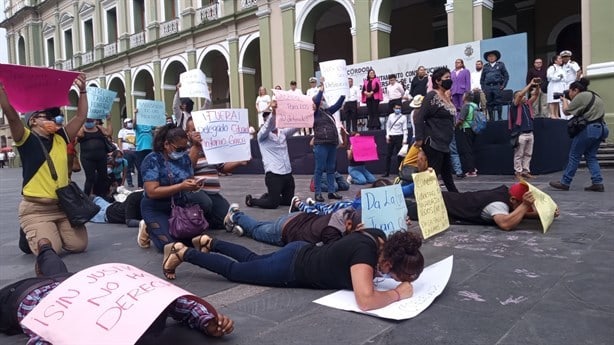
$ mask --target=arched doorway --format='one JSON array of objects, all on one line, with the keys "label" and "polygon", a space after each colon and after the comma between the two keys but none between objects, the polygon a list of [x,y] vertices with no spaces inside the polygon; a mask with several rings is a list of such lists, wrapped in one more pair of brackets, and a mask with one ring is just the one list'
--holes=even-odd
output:
[{"label": "arched doorway", "polygon": [[[379,18],[381,22],[387,23],[391,26],[390,39],[390,56],[395,56],[442,47],[448,45],[446,12],[445,11],[445,0],[428,1],[427,0],[406,2],[400,1],[382,1],[380,9]],[[381,59],[386,56],[380,56]]]},{"label": "arched doorway", "polygon": [[141,69],[136,75],[134,80],[133,93],[134,104],[136,107],[136,98],[154,100],[155,98],[153,77],[151,71],[145,69]]},{"label": "arched doorway", "polygon": [[26,57],[26,51],[25,40],[23,36],[20,36],[18,40],[18,64],[22,65],[26,65],[27,64]]},{"label": "arched doorway", "polygon": [[72,88],[69,92],[69,105],[65,106],[64,108],[65,122],[67,122],[75,116],[78,104],[79,96],[78,90],[74,88]]},{"label": "arched doorway", "polygon": [[581,23],[577,22],[565,27],[559,34],[556,39],[556,52],[557,54],[564,50],[570,50],[573,55],[573,60],[577,62],[582,67],[582,32]]},{"label": "arched doorway", "polygon": [[[243,106],[248,109],[250,125],[256,127],[258,126],[259,121],[255,107],[255,103],[257,96],[257,91],[262,83],[260,51],[259,37],[252,37],[251,41],[247,41],[240,60],[241,86],[243,94]],[[264,85],[268,91],[272,87]]]},{"label": "arched doorway", "polygon": [[230,92],[228,70],[228,63],[226,58],[219,50],[210,50],[204,57],[200,67],[207,77],[212,105],[213,108],[230,108]]},{"label": "arched doorway", "polygon": [[122,109],[125,107],[126,101],[125,90],[125,86],[123,80],[119,77],[113,77],[109,83],[108,89],[117,93],[116,98],[114,102],[111,110],[113,127],[115,134],[122,128],[122,122],[126,115],[121,113]]},{"label": "arched doorway", "polygon": [[166,111],[169,116],[173,114],[173,108],[172,110],[174,96],[176,91],[176,86],[179,82],[180,74],[186,72],[186,65],[181,61],[176,60],[168,63],[163,75],[162,96],[165,103],[165,107]]}]

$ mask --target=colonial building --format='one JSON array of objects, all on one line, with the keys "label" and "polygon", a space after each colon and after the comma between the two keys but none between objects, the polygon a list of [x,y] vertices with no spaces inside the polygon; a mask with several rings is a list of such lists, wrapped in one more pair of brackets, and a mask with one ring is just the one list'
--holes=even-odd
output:
[{"label": "colonial building", "polygon": [[[87,74],[89,84],[117,91],[118,95],[113,111],[114,128],[119,128],[121,108],[131,115],[137,98],[165,100],[169,113],[179,74],[190,69],[201,68],[208,77],[214,107],[244,107],[249,109],[252,123],[256,121],[255,102],[257,88],[262,85],[269,89],[278,84],[287,89],[292,79],[305,91],[307,80],[317,70],[319,61],[342,58],[349,64],[471,41],[523,32],[528,34],[528,60],[530,65],[534,57],[548,58],[564,49],[570,49],[581,65],[593,88],[606,99],[609,114],[614,113],[614,43],[609,24],[614,16],[614,2],[609,0],[344,0],[106,0],[5,0],[5,19],[0,25],[7,30],[9,61],[13,63],[82,71]],[[73,90],[70,97],[75,105],[79,94]]]}]

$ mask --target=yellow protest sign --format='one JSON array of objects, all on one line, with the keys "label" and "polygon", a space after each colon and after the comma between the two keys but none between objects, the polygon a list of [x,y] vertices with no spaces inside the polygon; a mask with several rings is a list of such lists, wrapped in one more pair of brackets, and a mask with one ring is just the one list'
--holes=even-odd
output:
[{"label": "yellow protest sign", "polygon": [[554,202],[550,196],[531,184],[523,180],[519,182],[528,186],[529,190],[532,194],[535,200],[534,205],[535,210],[538,214],[541,223],[543,228],[543,233],[546,233],[553,222],[555,213],[558,207],[556,203]]},{"label": "yellow protest sign", "polygon": [[412,174],[415,187],[415,196],[417,207],[419,223],[424,240],[449,228],[450,223],[445,205],[443,199],[441,190],[435,173],[431,168],[428,171]]}]

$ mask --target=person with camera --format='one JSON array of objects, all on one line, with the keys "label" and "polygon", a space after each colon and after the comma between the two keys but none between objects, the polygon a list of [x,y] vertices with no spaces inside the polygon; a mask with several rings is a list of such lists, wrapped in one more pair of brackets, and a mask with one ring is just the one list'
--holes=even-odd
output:
[{"label": "person with camera", "polygon": [[[523,89],[515,92],[514,95],[513,104],[510,108],[509,127],[513,137],[517,137],[514,147],[514,168],[516,177],[531,178],[530,165],[534,145],[533,124],[534,115],[532,106],[540,95],[539,78],[534,78]],[[528,100],[526,96],[534,88],[536,89]]]},{"label": "person with camera", "polygon": [[[605,111],[604,103],[599,95],[587,89],[590,82],[586,79],[582,78],[572,83],[561,99],[564,114],[573,116],[568,125],[570,127],[570,136],[574,135],[570,148],[567,166],[560,181],[550,181],[550,186],[556,189],[568,191],[582,157],[584,154],[591,176],[592,184],[583,190],[587,191],[604,192],[604,186],[597,155],[600,143],[608,137],[609,131],[604,119]],[[573,128],[576,133],[571,133]]]}]

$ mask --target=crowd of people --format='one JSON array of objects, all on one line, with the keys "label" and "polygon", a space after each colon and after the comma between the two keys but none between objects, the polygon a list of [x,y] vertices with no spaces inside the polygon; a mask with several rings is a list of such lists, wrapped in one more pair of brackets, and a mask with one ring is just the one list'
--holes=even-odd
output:
[{"label": "crowd of people", "polygon": [[[421,65],[407,90],[392,74],[386,87],[371,69],[359,89],[349,78],[350,95],[328,100],[324,96],[326,80],[311,78],[307,94],[313,98],[314,128],[277,129],[277,101],[261,86],[256,104],[260,126],[255,137],[263,157],[265,193],[258,197],[246,193],[245,206],[272,209],[287,205],[290,213],[269,221],[257,221],[223,196],[220,176],[247,162],[209,163],[192,119],[193,101],[176,93],[173,106],[174,117],[161,127],[139,124],[137,108],[131,118],[126,116],[114,141],[110,116],[104,121],[87,118],[88,110],[85,74],[73,82],[80,92],[76,116],[65,123],[59,108],[42,109],[25,114],[25,126],[0,84],[0,102],[23,163],[22,201],[18,208],[22,250],[36,254],[39,277],[56,277],[45,287],[45,296],[70,274],[57,255],[63,252],[76,253],[86,250],[89,237],[85,225],[71,225],[65,212],[59,205],[56,190],[69,184],[71,171],[75,171],[75,144],[80,148],[78,158],[86,177],[83,190],[101,209],[90,221],[138,227],[137,244],[144,249],[152,245],[163,254],[162,270],[167,279],[176,279],[176,270],[182,262],[189,262],[236,282],[269,286],[353,290],[361,310],[376,309],[413,296],[413,284],[424,268],[420,237],[414,233],[400,231],[388,236],[380,229],[366,228],[361,220],[360,192],[350,201],[338,193],[346,179],[337,180],[337,147],[344,146],[349,164],[347,182],[371,188],[391,185],[389,175],[397,175],[408,207],[408,221],[418,218],[412,173],[433,170],[447,187],[442,196],[450,218],[455,222],[494,225],[503,230],[513,230],[525,218],[537,218],[534,195],[521,183],[486,190],[459,192],[453,177],[478,176],[472,148],[477,133],[473,130],[478,112],[486,112],[491,120],[502,118],[501,97],[510,77],[497,50],[484,53],[486,63],[476,62],[477,76],[466,69],[462,59],[456,59],[453,71],[443,66],[428,73]],[[518,178],[532,178],[530,163],[533,146],[533,118],[544,112],[547,104],[560,103],[562,114],[586,120],[573,139],[568,164],[561,180],[549,183],[555,189],[568,191],[582,155],[586,157],[593,183],[584,190],[604,192],[603,181],[595,154],[600,142],[608,136],[602,99],[591,90],[568,51],[562,51],[546,72],[539,58],[527,75],[527,86],[513,93],[508,119],[510,131],[515,138],[514,169]],[[384,175],[378,180],[357,157],[349,138],[359,136],[357,117],[359,102],[367,105],[369,130],[382,130],[378,108],[386,93],[390,109],[384,127],[387,146]],[[312,144],[314,156],[313,197],[303,201],[296,196],[287,138],[300,132],[313,134]],[[195,318],[186,323],[210,335],[220,336],[233,332],[233,321],[220,314],[213,315],[208,306],[179,299],[174,301]],[[207,224],[195,234],[173,232],[174,207],[196,206]],[[213,238],[204,232],[208,229],[221,229],[282,248],[262,256],[234,243]],[[377,275],[387,275],[400,282],[396,288],[384,291],[375,290],[372,281]],[[0,296],[19,298],[31,292],[32,283],[20,283],[17,296],[14,289],[0,289]],[[348,127],[341,126],[332,114],[341,111]],[[1,329],[21,330],[18,323],[0,325]],[[403,101],[410,101],[408,115],[402,112]],[[290,83],[292,92],[302,93],[294,81]],[[125,191],[128,196],[119,201],[116,194]],[[38,335],[22,327],[33,340]],[[455,153],[461,170],[455,170]],[[323,191],[332,202],[326,205]],[[52,163],[56,171],[45,168]]]}]

